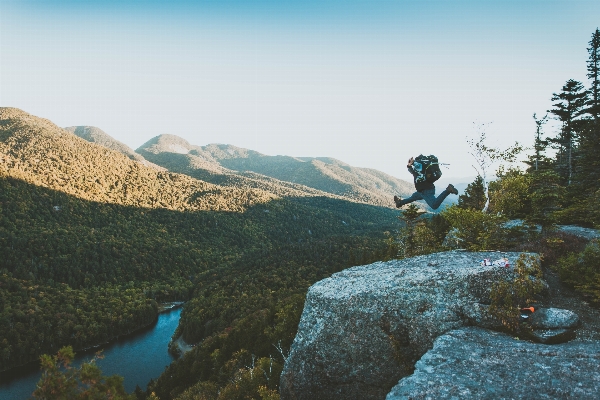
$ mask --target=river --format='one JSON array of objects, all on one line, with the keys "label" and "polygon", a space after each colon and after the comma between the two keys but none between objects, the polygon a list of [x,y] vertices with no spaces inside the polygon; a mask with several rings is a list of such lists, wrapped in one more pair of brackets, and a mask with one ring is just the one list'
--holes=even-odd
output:
[{"label": "river", "polygon": [[[144,391],[150,379],[156,379],[171,362],[173,358],[168,352],[168,343],[178,324],[182,308],[177,308],[159,314],[156,324],[139,332],[120,339],[102,347],[104,358],[96,361],[105,376],[116,374],[124,377],[124,386],[127,392],[133,392],[138,384]],[[2,372],[0,376],[0,400],[12,400],[29,399],[41,375],[38,367],[33,365]],[[98,349],[91,351],[77,353],[74,364],[79,366],[82,362],[90,360]]]}]

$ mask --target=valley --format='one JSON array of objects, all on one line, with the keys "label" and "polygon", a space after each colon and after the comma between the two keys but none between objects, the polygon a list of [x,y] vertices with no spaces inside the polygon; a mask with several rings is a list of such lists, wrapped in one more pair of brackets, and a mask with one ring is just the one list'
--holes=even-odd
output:
[{"label": "valley", "polygon": [[[76,350],[102,343],[156,321],[159,302],[187,300],[175,336],[197,346],[172,367],[169,380],[160,378],[154,390],[173,397],[198,380],[225,386],[229,378],[222,368],[242,361],[241,354],[269,357],[276,345],[287,349],[294,337],[306,289],[314,282],[351,265],[374,261],[388,256],[385,233],[398,228],[397,210],[379,206],[377,198],[355,196],[366,191],[358,187],[347,194],[334,188],[348,188],[348,182],[338,182],[332,176],[302,183],[288,182],[253,171],[236,172],[226,167],[195,168],[157,157],[149,161],[110,148],[110,139],[101,147],[47,121],[16,109],[4,108],[0,110],[0,249],[0,296],[3,311],[0,317],[0,370],[6,370],[36,360],[40,354],[56,352],[61,346],[72,345]],[[315,162],[310,164],[314,174],[319,175]],[[399,185],[385,190],[400,190]]]}]

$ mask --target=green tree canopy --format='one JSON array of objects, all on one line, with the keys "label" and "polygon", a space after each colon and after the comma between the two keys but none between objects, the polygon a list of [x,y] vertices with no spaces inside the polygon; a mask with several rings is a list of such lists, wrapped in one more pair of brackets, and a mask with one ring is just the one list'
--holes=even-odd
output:
[{"label": "green tree canopy", "polygon": [[71,366],[74,355],[72,347],[68,346],[60,349],[55,356],[41,355],[42,376],[36,387],[32,397],[41,400],[74,400],[79,399],[84,400],[135,400],[135,395],[127,394],[123,386],[123,378],[116,375],[105,377],[95,361],[100,355],[76,368]]}]

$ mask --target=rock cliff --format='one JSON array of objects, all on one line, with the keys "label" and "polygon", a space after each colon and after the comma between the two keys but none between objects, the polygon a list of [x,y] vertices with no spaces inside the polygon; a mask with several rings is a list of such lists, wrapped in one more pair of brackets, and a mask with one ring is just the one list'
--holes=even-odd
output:
[{"label": "rock cliff", "polygon": [[569,343],[557,345],[547,345],[521,341],[503,334],[475,327],[470,327],[452,331],[440,337],[435,341],[433,349],[425,354],[416,364],[415,373],[401,380],[386,397],[387,400],[414,399],[501,399],[562,399],[567,398],[588,399],[597,398],[600,387],[600,343]]},{"label": "rock cliff", "polygon": [[[493,398],[593,398],[600,389],[600,340],[561,343],[573,338],[581,320],[575,312],[557,308],[537,308],[527,318],[533,330],[531,339],[552,345],[517,339],[495,331],[501,325],[488,314],[491,287],[500,280],[515,278],[514,267],[520,253],[453,251],[350,268],[319,282],[309,288],[297,335],[293,343],[280,380],[281,400],[320,399],[396,399]],[[510,266],[482,265],[481,259],[497,260],[506,257]]]},{"label": "rock cliff", "polygon": [[490,288],[494,282],[511,277],[512,267],[482,266],[480,261],[485,258],[495,260],[505,256],[513,264],[520,254],[491,252],[472,253],[453,251],[406,259],[383,262],[347,269],[315,284],[309,289],[299,328],[281,377],[280,390],[282,399],[383,399],[400,378],[410,375],[417,360],[432,348],[435,339],[451,330],[472,325],[487,328],[498,327],[497,322],[491,319],[487,312]]}]

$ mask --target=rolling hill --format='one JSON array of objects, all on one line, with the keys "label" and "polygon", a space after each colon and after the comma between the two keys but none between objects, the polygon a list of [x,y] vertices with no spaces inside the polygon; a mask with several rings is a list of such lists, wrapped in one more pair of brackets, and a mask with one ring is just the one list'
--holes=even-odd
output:
[{"label": "rolling hill", "polygon": [[268,156],[255,151],[241,148],[232,145],[214,144],[203,146],[192,145],[184,139],[174,135],[164,134],[151,139],[135,151],[110,136],[99,128],[88,126],[77,126],[64,128],[85,140],[122,153],[131,159],[160,170],[181,173],[208,182],[228,187],[247,189],[260,189],[278,196],[333,195],[334,198],[343,198],[351,201],[393,208],[393,195],[408,196],[414,191],[412,184],[373,169],[354,167],[336,159],[324,157],[320,158],[279,156]]},{"label": "rolling hill", "polygon": [[0,175],[21,179],[26,182],[60,191],[83,199],[146,208],[165,208],[175,210],[216,210],[241,211],[248,206],[273,199],[274,195],[255,189],[244,189],[228,188],[197,180],[184,175],[169,173],[147,167],[123,154],[86,141],[46,120],[34,117],[17,109],[3,108],[0,112],[2,131],[0,138]]},{"label": "rolling hill", "polygon": [[[213,173],[227,183],[221,185],[146,166],[134,156],[102,146],[97,132],[89,131],[86,140],[43,119],[14,108],[0,108],[0,353],[0,371],[37,359],[41,353],[52,353],[67,343],[77,349],[93,346],[151,323],[156,317],[158,301],[187,300],[177,333],[189,342],[198,344],[170,378],[165,377],[158,390],[176,395],[200,380],[219,386],[226,385],[232,376],[222,372],[241,354],[268,356],[274,342],[288,347],[295,333],[303,294],[312,283],[346,267],[385,258],[389,247],[385,233],[398,227],[397,210],[347,200],[340,196],[251,172],[238,174],[214,163]],[[202,374],[192,373],[187,363],[207,368]]]},{"label": "rolling hill", "polygon": [[255,151],[241,148],[232,145],[212,144],[205,146],[198,146],[190,144],[185,140],[174,135],[161,135],[152,139],[135,151],[144,158],[173,172],[180,172],[212,182],[225,182],[222,176],[236,175],[255,180],[270,178],[296,185],[300,185],[338,196],[353,201],[393,208],[393,195],[408,196],[415,190],[411,183],[398,179],[377,170],[354,167],[333,158],[301,158],[286,156],[268,156]]},{"label": "rolling hill", "polygon": [[98,144],[102,146],[119,152],[126,155],[131,159],[139,162],[147,166],[153,167],[159,170],[165,170],[165,169],[149,162],[128,146],[112,137],[100,129],[92,126],[73,126],[64,128],[64,129],[89,142]]}]

